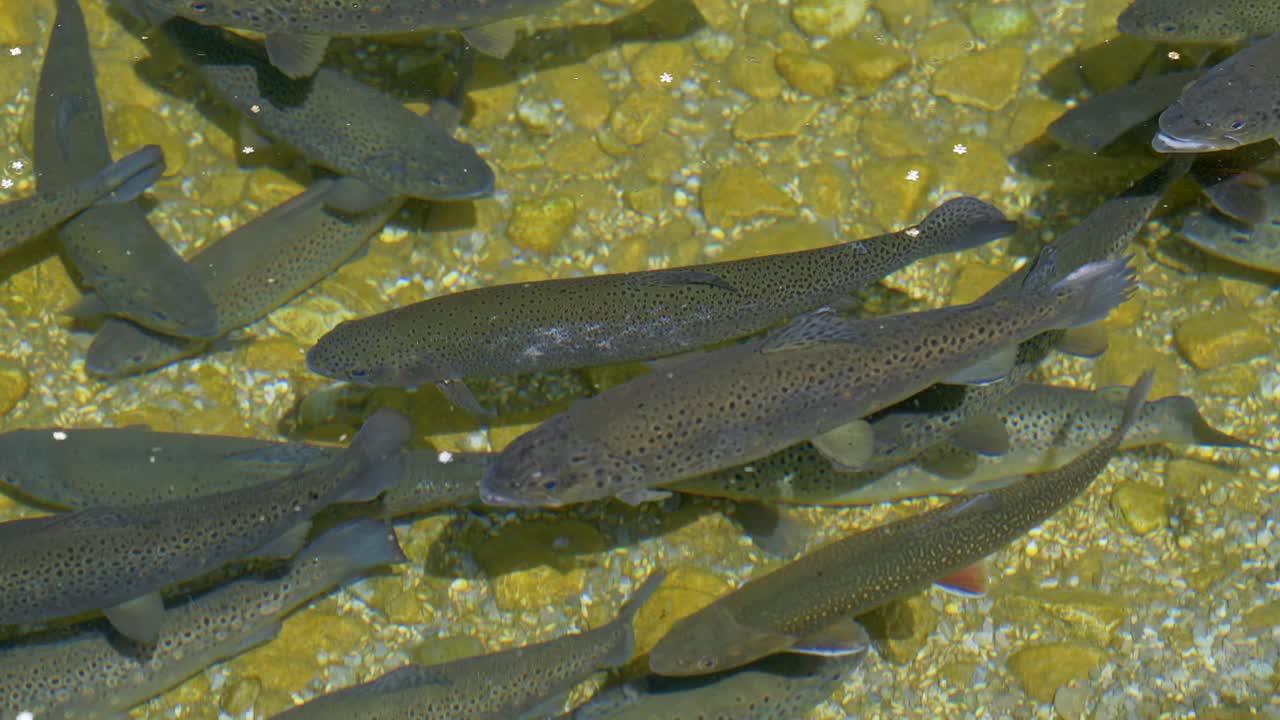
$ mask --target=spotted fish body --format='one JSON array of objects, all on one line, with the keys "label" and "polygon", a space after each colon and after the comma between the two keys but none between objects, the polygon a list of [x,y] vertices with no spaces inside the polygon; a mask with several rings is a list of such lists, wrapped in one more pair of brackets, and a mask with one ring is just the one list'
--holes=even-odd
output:
[{"label": "spotted fish body", "polygon": [[[1009,297],[942,309],[855,321],[824,311],[804,316],[769,338],[718,350],[626,382],[577,404],[510,443],[490,469],[481,488],[484,500],[493,504],[555,506],[614,496],[632,503],[654,498],[651,488],[752,461],[851,422],[1013,349],[1014,344],[1051,328],[1070,327],[1102,318],[1132,290],[1131,272],[1121,261],[1089,265],[1047,291],[1029,291]],[[1001,375],[1003,368],[984,374],[984,381]]]},{"label": "spotted fish body", "polygon": [[727,676],[699,678],[692,682],[651,676],[643,681],[607,690],[560,720],[799,720],[809,716],[810,711],[829,697],[861,662],[866,653],[836,657],[804,657],[796,655],[780,655],[768,658]]},{"label": "spotted fish body", "polygon": [[1181,95],[1159,118],[1160,132],[1152,139],[1152,148],[1163,153],[1195,153],[1225,150],[1280,137],[1280,31],[1268,38],[1243,49],[1212,68],[1183,91]]},{"label": "spotted fish body", "polygon": [[157,593],[168,586],[195,579],[232,561],[250,557],[288,557],[296,549],[314,515],[334,503],[369,501],[401,478],[400,449],[410,434],[406,418],[386,409],[372,416],[344,453],[332,464],[239,490],[145,505],[97,507],[55,516],[20,520],[0,525],[0,586],[8,589],[0,598],[0,624],[42,622],[103,609],[116,627],[129,636],[146,642],[164,617]]},{"label": "spotted fish body", "polygon": [[671,355],[756,332],[796,314],[840,298],[917,259],[937,253],[967,249],[1011,233],[1014,227],[998,210],[974,198],[958,198],[937,207],[920,225],[884,236],[818,249],[681,268],[489,287],[443,296],[366,318],[344,322],[323,337],[307,355],[308,368],[321,375],[373,385],[414,385],[476,377],[556,370]]},{"label": "spotted fish body", "polygon": [[1207,42],[1230,43],[1280,32],[1280,7],[1268,0],[1135,0],[1118,18],[1119,29],[1126,34],[1151,40],[1171,42]]},{"label": "spotted fish body", "polygon": [[372,2],[320,0],[142,0],[147,4],[204,24],[269,33],[336,36],[367,36],[399,34],[432,29],[452,29],[472,27],[530,14],[540,8],[553,4],[553,0],[386,0]]},{"label": "spotted fish body", "polygon": [[163,155],[158,146],[145,147],[111,165],[96,175],[66,190],[43,193],[27,198],[0,205],[0,253],[4,253],[16,246],[40,235],[96,203],[125,202],[134,198],[164,171]]},{"label": "spotted fish body", "polygon": [[1263,221],[1251,227],[1243,228],[1236,223],[1208,211],[1198,210],[1188,214],[1180,229],[1180,235],[1197,248],[1207,253],[1240,265],[1275,274],[1280,274],[1280,185],[1273,185],[1265,191],[1265,216]]},{"label": "spotted fish body", "polygon": [[[670,488],[679,492],[750,500],[831,505],[868,504],[924,495],[973,493],[991,486],[1007,477],[1052,470],[1066,464],[1103,440],[1117,424],[1124,410],[1115,388],[1097,392],[1072,388],[1029,384],[1019,386],[999,404],[994,413],[1009,434],[1010,450],[995,457],[947,443],[936,444],[909,462],[887,471],[838,472],[813,445],[802,443],[745,466],[686,481]],[[1160,443],[1185,443],[1240,448],[1248,444],[1210,427],[1189,397],[1171,396],[1146,404],[1119,447],[1125,449]]]},{"label": "spotted fish body", "polygon": [[[342,195],[355,181],[322,179],[300,194],[241,227],[201,251],[190,260],[190,266],[211,297],[218,314],[217,336],[221,336],[264,317],[325,277],[355,254],[401,206],[401,199],[389,198],[368,211],[349,216],[329,209],[325,204],[331,197]],[[101,328],[86,354],[86,368],[93,374],[106,377],[118,377],[145,372],[204,351],[209,343],[159,335],[122,320],[108,320]]]},{"label": "spotted fish body", "polygon": [[296,149],[311,162],[348,177],[358,178],[386,194],[432,200],[463,200],[491,195],[494,187],[494,173],[471,146],[454,139],[451,132],[413,113],[394,97],[362,83],[337,70],[323,68],[306,80],[291,80],[272,67],[251,42],[230,33],[176,18],[162,24],[160,29],[224,100],[242,113],[265,134]]},{"label": "spotted fish body", "polygon": [[[960,388],[958,399],[955,387],[937,386],[886,409],[869,419],[874,430],[875,446],[871,458],[863,465],[851,469],[889,469],[909,460],[927,448],[944,441],[975,418],[995,408],[1017,386],[1027,381],[1036,368],[1063,339],[1063,332],[1051,331],[1028,340],[1021,345],[1012,372],[1000,383]],[[1174,181],[1186,174],[1192,162],[1191,156],[1183,155],[1174,158],[1133,185],[1129,190],[1105,202],[1076,225],[1045,247],[1038,258],[1010,276],[991,292],[992,296],[1007,297],[1022,290],[1046,287],[1088,263],[1118,258],[1125,252]]]},{"label": "spotted fish body", "polygon": [[861,532],[828,544],[771,573],[751,581],[699,611],[678,621],[650,654],[650,669],[662,675],[691,675],[730,669],[779,651],[818,651],[824,632],[889,601],[922,590],[936,580],[970,566],[1017,539],[1073,501],[1103,471],[1139,413],[1151,380],[1150,372],[1130,391],[1121,423],[1103,441],[1058,470],[1024,476],[1004,487],[953,501],[937,509]]},{"label": "spotted fish body", "polygon": [[[212,338],[217,321],[212,302],[181,257],[155,232],[138,202],[98,204],[85,210],[60,227],[55,236],[64,258],[82,285],[91,290],[111,314],[124,317],[152,330],[185,337]],[[42,66],[35,99],[34,160],[40,193],[55,192],[73,186],[111,166],[112,160],[104,128],[84,19],[76,0],[57,0],[57,19],[44,57],[57,59]]]},{"label": "spotted fish body", "polygon": [[595,672],[620,665],[630,660],[634,647],[633,616],[662,581],[662,571],[655,571],[631,597],[613,621],[600,628],[515,649],[429,666],[404,666],[373,681],[326,695],[277,716],[278,720],[493,720],[522,717],[522,713],[555,699]]},{"label": "spotted fish body", "polygon": [[327,532],[305,548],[279,577],[243,577],[182,603],[167,612],[154,647],[145,648],[122,642],[106,627],[90,627],[70,636],[65,631],[35,637],[0,647],[0,715],[14,717],[24,710],[46,720],[113,716],[173,686],[206,667],[275,637],[283,617],[310,599],[356,577],[369,568],[404,561],[393,533],[379,521],[357,520]]}]

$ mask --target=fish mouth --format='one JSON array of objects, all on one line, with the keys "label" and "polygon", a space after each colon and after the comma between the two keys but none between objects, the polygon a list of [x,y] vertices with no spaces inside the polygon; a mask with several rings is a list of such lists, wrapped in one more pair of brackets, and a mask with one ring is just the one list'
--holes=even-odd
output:
[{"label": "fish mouth", "polygon": [[1187,139],[1178,137],[1165,132],[1159,132],[1153,138],[1151,144],[1156,151],[1164,153],[1188,153],[1212,151],[1239,146],[1233,139],[1228,137],[1224,139],[1232,141],[1228,144],[1215,145],[1205,141]]},{"label": "fish mouth", "polygon": [[527,498],[519,498],[506,494],[489,487],[481,486],[480,493],[480,497],[483,502],[488,505],[500,507],[511,507],[515,508],[528,507],[536,505]]}]

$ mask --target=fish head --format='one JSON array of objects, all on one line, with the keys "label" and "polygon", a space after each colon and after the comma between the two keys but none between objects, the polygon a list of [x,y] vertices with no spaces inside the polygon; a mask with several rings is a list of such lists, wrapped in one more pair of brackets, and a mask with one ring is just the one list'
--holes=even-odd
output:
[{"label": "fish head", "polygon": [[310,371],[323,376],[363,386],[414,386],[448,378],[439,375],[424,367],[419,357],[406,349],[406,345],[392,329],[383,327],[384,319],[378,316],[341,322],[319,339],[305,354],[305,364]]},{"label": "fish head", "polygon": [[574,432],[564,414],[519,437],[503,450],[488,470],[481,484],[481,497],[486,503],[505,506],[559,507],[570,504],[601,499],[644,485],[644,474],[627,459],[611,451],[602,443]]},{"label": "fish head", "polygon": [[775,633],[751,628],[740,623],[723,603],[717,602],[677,622],[670,632],[651,650],[649,657],[650,671],[660,675],[678,677],[704,675],[737,668],[761,658],[787,649],[796,640]]},{"label": "fish head", "polygon": [[1191,96],[1186,95],[1163,112],[1159,119],[1160,131],[1151,142],[1156,151],[1168,153],[1189,152],[1207,152],[1230,149],[1261,140],[1265,137],[1255,137],[1257,127],[1262,124],[1239,104],[1222,99],[1215,101],[1201,98],[1201,93]]},{"label": "fish head", "polygon": [[386,176],[380,188],[394,194],[404,194],[421,199],[441,201],[462,201],[488,197],[494,193],[496,178],[493,170],[470,145],[445,137],[441,142],[426,142],[421,152],[389,151],[377,153],[368,166],[378,168]]},{"label": "fish head", "polygon": [[1181,2],[1177,0],[1136,0],[1117,17],[1117,27],[1123,34],[1155,41],[1201,42],[1221,42],[1239,39],[1239,32],[1228,22],[1221,12],[1215,12],[1211,7],[1211,3],[1199,2]]}]

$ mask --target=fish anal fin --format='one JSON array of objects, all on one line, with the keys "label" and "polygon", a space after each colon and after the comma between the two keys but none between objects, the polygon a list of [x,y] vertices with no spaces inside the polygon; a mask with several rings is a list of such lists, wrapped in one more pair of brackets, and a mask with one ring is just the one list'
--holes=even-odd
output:
[{"label": "fish anal fin", "polygon": [[1056,349],[1063,353],[1080,357],[1089,358],[1100,356],[1106,351],[1108,344],[1106,329],[1099,323],[1092,324],[1068,329],[1062,333],[1055,345]]},{"label": "fish anal fin", "polygon": [[285,75],[294,79],[304,78],[314,74],[322,62],[329,40],[326,36],[302,34],[268,34],[265,40],[266,50],[271,63]]},{"label": "fish anal fin", "polygon": [[811,444],[825,457],[829,459],[840,470],[851,471],[863,468],[872,458],[875,445],[875,434],[871,425],[866,420],[856,420],[828,431],[810,439]]},{"label": "fish anal fin", "polygon": [[842,618],[836,622],[804,638],[787,650],[793,653],[831,657],[851,655],[866,651],[870,644],[870,639],[865,629],[851,618]]},{"label": "fish anal fin", "polygon": [[967,597],[980,597],[986,595],[988,588],[988,572],[984,561],[980,561],[934,581],[936,586],[948,592]]},{"label": "fish anal fin", "polygon": [[509,19],[488,24],[464,29],[461,33],[466,41],[472,46],[481,52],[492,57],[499,58],[507,57],[515,45],[515,23]]},{"label": "fish anal fin", "polygon": [[311,525],[310,521],[304,521],[294,526],[261,546],[252,553],[253,557],[271,559],[293,557],[305,545],[307,536]]},{"label": "fish anal fin", "polygon": [[158,593],[153,592],[102,610],[113,626],[123,635],[136,642],[146,645],[152,645],[157,639],[165,611],[162,598]]},{"label": "fish anal fin", "polygon": [[1010,451],[1010,441],[1008,431],[1003,421],[993,413],[982,413],[973,417],[958,427],[949,439],[950,443],[960,448],[988,456],[1002,456]]},{"label": "fish anal fin", "polygon": [[1017,357],[1017,344],[1011,344],[997,350],[973,364],[954,373],[945,379],[944,383],[959,385],[988,385],[1003,380],[1009,373],[1015,364]]}]

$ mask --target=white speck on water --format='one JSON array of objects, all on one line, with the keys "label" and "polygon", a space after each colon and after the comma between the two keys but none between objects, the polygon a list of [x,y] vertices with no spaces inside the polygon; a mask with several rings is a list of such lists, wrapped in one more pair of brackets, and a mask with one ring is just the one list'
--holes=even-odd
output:
[{"label": "white speck on water", "polygon": [[21,48],[17,47],[13,47],[9,49],[9,54],[12,56],[21,56],[22,52]]},{"label": "white speck on water", "polygon": [[16,716],[16,720],[34,720],[34,714],[29,711],[22,711]]},{"label": "white speck on water", "polygon": [[906,180],[912,182],[918,181],[920,177],[920,173],[917,169],[912,169],[907,172],[905,178]]},{"label": "white speck on water", "polygon": [[673,76],[667,72],[663,72],[659,78],[660,82],[666,84],[670,84],[673,80]]},{"label": "white speck on water", "polygon": [[10,178],[0,179],[0,189],[9,189],[13,187],[14,183]]},{"label": "white speck on water", "polygon": [[60,430],[54,430],[52,434],[53,439],[57,441],[63,441],[67,439],[67,432]]},{"label": "white speck on water", "polygon": [[437,459],[439,463],[446,464],[452,462],[453,458],[453,453],[446,451],[442,451],[437,454]]},{"label": "white speck on water", "polygon": [[251,113],[257,114],[261,112],[261,108],[259,104],[251,105],[249,109]]},{"label": "white speck on water", "polygon": [[241,149],[242,154],[247,155],[252,155],[255,151],[255,147],[248,145],[244,145]]},{"label": "white speck on water", "polygon": [[952,150],[954,154],[961,155],[966,154],[968,150],[966,146],[958,143],[953,146]]},{"label": "white speck on water", "polygon": [[20,160],[15,160],[10,163],[11,169],[15,171],[22,171],[25,167],[24,161]]},{"label": "white speck on water", "polygon": [[[909,227],[903,231],[907,236],[912,237],[916,237],[921,234],[921,230],[917,227]],[[861,251],[866,252],[868,251],[865,248]]]},{"label": "white speck on water", "polygon": [[1171,60],[1181,60],[1181,54],[1175,50],[1171,50],[1167,53],[1167,57]]}]

